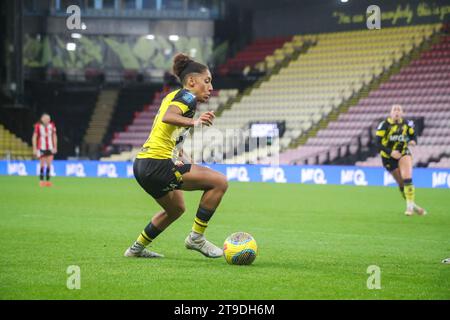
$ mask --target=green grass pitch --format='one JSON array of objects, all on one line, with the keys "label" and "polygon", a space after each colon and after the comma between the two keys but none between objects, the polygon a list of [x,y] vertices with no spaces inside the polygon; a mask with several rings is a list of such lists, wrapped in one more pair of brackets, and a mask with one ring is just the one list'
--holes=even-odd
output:
[{"label": "green grass pitch", "polygon": [[[208,238],[219,245],[232,232],[243,231],[251,233],[259,244],[259,255],[252,266],[230,266],[222,259],[210,259],[184,248],[184,240],[191,227],[201,192],[185,192],[187,212],[154,242],[153,250],[167,255],[163,260],[123,258],[123,252],[134,240],[158,208],[155,202],[131,179],[73,178],[55,178],[53,188],[39,188],[36,177],[0,177],[0,299],[450,299],[450,265],[441,264],[441,260],[450,256],[450,190],[417,189],[417,201],[428,209],[429,216],[403,216],[404,204],[396,188],[280,184],[230,183],[229,190],[207,229]],[[367,289],[367,267],[375,264],[381,269],[381,290]],[[69,265],[78,265],[81,271],[81,289],[69,290],[66,286]]]}]

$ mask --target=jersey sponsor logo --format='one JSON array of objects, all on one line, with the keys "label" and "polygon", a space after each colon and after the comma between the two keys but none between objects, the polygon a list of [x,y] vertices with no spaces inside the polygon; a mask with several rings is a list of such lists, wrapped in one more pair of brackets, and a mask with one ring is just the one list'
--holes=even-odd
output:
[{"label": "jersey sponsor logo", "polygon": [[363,170],[358,169],[356,170],[341,170],[341,184],[346,184],[350,183],[359,186],[364,186],[368,185],[368,183],[366,179],[365,174]]},{"label": "jersey sponsor logo", "polygon": [[285,173],[283,169],[279,167],[262,167],[260,171],[262,177],[262,181],[264,182],[273,180],[277,183],[286,183],[287,181],[285,175]]},{"label": "jersey sponsor logo", "polygon": [[250,181],[250,177],[249,179],[247,168],[243,167],[227,167],[226,171],[227,179],[230,180],[236,180],[242,182],[246,182]]},{"label": "jersey sponsor logo", "polygon": [[192,93],[188,92],[186,92],[182,95],[182,99],[187,103],[190,104],[195,98],[195,97]]},{"label": "jersey sponsor logo", "polygon": [[28,174],[27,170],[26,169],[26,164],[22,162],[17,162],[13,163],[8,163],[7,168],[7,173],[8,175],[12,175],[27,176]]},{"label": "jersey sponsor logo", "polygon": [[432,172],[432,186],[433,188],[440,187],[446,187],[450,188],[450,173],[446,172]]},{"label": "jersey sponsor logo", "polygon": [[384,174],[383,181],[383,185],[386,186],[393,184],[397,183],[396,182],[394,178],[390,173],[385,171]]},{"label": "jersey sponsor logo", "polygon": [[111,178],[116,178],[118,177],[117,170],[115,164],[109,163],[111,164],[98,164],[97,169],[97,176],[100,177],[105,176]]},{"label": "jersey sponsor logo", "polygon": [[389,136],[389,141],[392,142],[405,142],[406,139],[405,139],[404,135],[393,135]]},{"label": "jersey sponsor logo", "polygon": [[83,164],[81,163],[71,163],[66,165],[66,176],[87,177],[86,176],[85,169]]},{"label": "jersey sponsor logo", "polygon": [[327,182],[324,170],[318,168],[316,169],[302,169],[301,172],[301,183],[310,182],[312,182],[316,184],[327,184]]}]

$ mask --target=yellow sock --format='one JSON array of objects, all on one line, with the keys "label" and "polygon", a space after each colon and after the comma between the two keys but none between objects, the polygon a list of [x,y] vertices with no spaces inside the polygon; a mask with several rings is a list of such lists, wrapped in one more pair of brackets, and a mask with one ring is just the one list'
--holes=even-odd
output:
[{"label": "yellow sock", "polygon": [[154,240],[147,236],[147,235],[144,230],[139,236],[136,241],[140,244],[144,246],[150,245],[149,244],[153,241],[151,240]]},{"label": "yellow sock", "polygon": [[414,203],[415,201],[415,188],[413,184],[407,184],[409,185],[405,185],[404,190],[405,197],[408,202],[410,202]]},{"label": "yellow sock", "polygon": [[195,216],[194,223],[192,228],[192,232],[193,231],[200,234],[204,234],[205,230],[207,226],[208,222],[202,220],[196,217]]}]

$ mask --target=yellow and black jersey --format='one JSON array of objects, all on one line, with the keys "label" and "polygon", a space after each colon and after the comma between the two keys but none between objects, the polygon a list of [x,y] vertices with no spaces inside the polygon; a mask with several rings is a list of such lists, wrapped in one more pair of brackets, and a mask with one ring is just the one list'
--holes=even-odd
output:
[{"label": "yellow and black jersey", "polygon": [[402,155],[409,154],[408,146],[408,142],[412,140],[417,141],[416,132],[414,122],[411,120],[402,120],[398,123],[394,122],[391,118],[387,118],[378,125],[376,133],[376,143],[380,153],[383,158],[390,158],[390,153],[394,150],[398,150]]},{"label": "yellow and black jersey", "polygon": [[190,128],[186,128],[173,125],[162,122],[162,119],[169,106],[173,105],[178,107],[182,111],[182,115],[185,117],[193,118],[196,110],[196,104],[197,104],[195,95],[185,89],[179,89],[168,94],[164,99],[154,120],[152,128],[148,138],[141,149],[137,156],[138,159],[144,159],[148,158],[155,159],[172,159],[176,150],[176,146]]}]

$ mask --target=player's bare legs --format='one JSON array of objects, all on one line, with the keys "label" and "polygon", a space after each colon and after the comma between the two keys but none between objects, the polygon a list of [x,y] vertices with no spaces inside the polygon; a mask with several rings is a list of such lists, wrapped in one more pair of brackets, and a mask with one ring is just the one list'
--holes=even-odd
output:
[{"label": "player's bare legs", "polygon": [[191,233],[186,237],[185,244],[187,248],[201,252],[204,256],[215,258],[220,257],[224,254],[222,249],[214,245],[205,239],[204,233],[209,221],[213,215],[228,187],[227,179],[224,175],[208,168],[203,167],[196,165],[192,165],[191,170],[183,175],[183,180],[182,189],[187,191],[204,190],[194,222]]},{"label": "player's bare legs", "polygon": [[164,256],[150,251],[144,248],[147,246],[163,231],[173,222],[179,218],[185,212],[185,206],[182,191],[178,190],[175,190],[168,193],[162,197],[157,199],[156,200],[160,206],[164,209],[154,215],[150,223],[146,227],[134,244],[125,252],[125,256],[132,257],[144,257],[149,258],[158,257],[162,257]]},{"label": "player's bare legs", "polygon": [[412,157],[409,155],[405,155],[399,159],[399,168],[401,176],[403,180],[404,186],[404,192],[406,200],[406,209],[405,214],[409,216],[416,212],[420,215],[426,214],[425,210],[415,204],[415,188],[412,182],[412,173],[413,169]]},{"label": "player's bare legs", "polygon": [[183,195],[182,191],[178,190],[175,190],[170,192],[166,195],[156,200],[161,206],[164,210],[156,214],[152,219],[152,224],[156,227],[161,231],[165,230],[169,225],[180,217],[185,211],[185,207]]},{"label": "player's bare legs", "polygon": [[208,210],[215,210],[219,204],[228,187],[228,183],[226,177],[220,173],[208,168],[196,165],[193,165],[190,171],[183,175],[183,182],[182,189],[187,191],[202,190],[204,191],[200,202],[200,206]]},{"label": "player's bare legs", "polygon": [[[223,250],[205,239],[204,234],[208,222],[214,213],[228,187],[226,177],[219,173],[210,169],[195,165],[192,165],[191,170],[182,175],[183,182],[182,189],[187,191],[204,190],[193,226],[192,231],[185,240],[185,244],[187,248],[201,252],[205,256],[214,258],[223,256]],[[160,257],[161,255],[148,251],[145,247],[150,244],[153,240],[173,222],[179,218],[185,211],[185,206],[183,194],[181,190],[174,190],[156,200],[163,210],[154,215],[151,221],[131,247],[125,252],[125,256],[144,257]]]},{"label": "player's bare legs", "polygon": [[403,180],[401,175],[400,170],[401,169],[397,168],[396,169],[390,172],[393,177],[397,183],[399,187],[400,192],[403,198],[406,199],[404,193],[404,185]]}]

